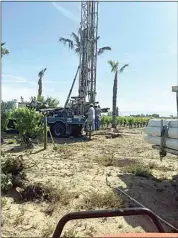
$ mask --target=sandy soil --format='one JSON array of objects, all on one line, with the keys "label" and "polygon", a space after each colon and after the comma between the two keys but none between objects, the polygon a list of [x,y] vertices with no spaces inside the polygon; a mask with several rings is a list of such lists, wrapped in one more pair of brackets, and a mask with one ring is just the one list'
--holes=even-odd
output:
[{"label": "sandy soil", "polygon": [[[174,226],[178,227],[178,183],[173,180],[178,176],[178,161],[176,156],[169,155],[160,162],[158,151],[154,151],[148,143],[144,142],[142,129],[122,129],[125,135],[112,139],[106,139],[105,135],[94,135],[91,141],[79,139],[59,139],[55,141],[57,145],[57,150],[53,150],[53,145],[49,143],[47,151],[41,150],[43,145],[37,146],[32,150],[20,151],[16,150],[8,154],[12,156],[22,155],[28,168],[26,170],[28,181],[31,183],[39,182],[53,189],[61,194],[62,199],[54,204],[47,202],[21,202],[12,192],[2,196],[3,201],[2,210],[2,237],[12,236],[23,237],[51,237],[57,223],[62,216],[71,211],[87,210],[89,208],[100,209],[104,207],[101,196],[104,194],[110,194],[114,192],[106,185],[106,174],[110,174],[108,178],[112,185],[122,189],[141,203],[154,211]],[[128,217],[92,219],[72,221],[67,224],[63,233],[67,236],[73,237],[90,236],[131,232],[147,232],[156,231],[156,229],[150,220],[146,217],[141,216],[139,217]],[[145,177],[135,176],[134,174],[127,172],[127,166],[132,166],[139,161],[144,167],[149,166],[152,176]],[[15,146],[6,143],[2,145],[2,151],[7,151]],[[136,205],[121,197],[125,203],[125,207]],[[113,206],[114,200],[109,199],[107,203],[108,207]],[[170,231],[166,226],[165,230]]]}]

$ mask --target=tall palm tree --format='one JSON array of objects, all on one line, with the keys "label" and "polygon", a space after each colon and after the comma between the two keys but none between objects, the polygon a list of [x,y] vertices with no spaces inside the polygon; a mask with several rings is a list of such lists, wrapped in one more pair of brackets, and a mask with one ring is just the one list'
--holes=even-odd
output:
[{"label": "tall palm tree", "polygon": [[5,41],[4,43],[1,43],[1,58],[5,55],[9,54],[9,50],[3,47],[5,45]]},{"label": "tall palm tree", "polygon": [[38,83],[38,87],[39,85],[38,90],[38,97],[37,97],[39,101],[39,97],[40,99],[42,95],[42,79],[44,76],[44,74],[47,69],[45,68],[39,72],[38,75],[39,78]]},{"label": "tall palm tree", "polygon": [[116,128],[116,122],[117,106],[117,92],[118,88],[117,90],[118,80],[118,73],[123,73],[124,69],[130,65],[128,64],[126,64],[119,69],[119,64],[118,60],[117,62],[109,60],[108,62],[111,67],[111,72],[114,72],[114,77],[113,92],[112,109],[112,127],[115,128]]},{"label": "tall palm tree", "polygon": [[[80,41],[79,35],[75,34],[77,33],[72,32],[71,35],[71,39],[69,38],[60,37],[59,40],[59,42],[63,43],[64,45],[68,44],[69,49],[74,50],[75,53],[79,55],[80,51],[81,42]],[[103,47],[98,49],[98,55],[100,55],[104,53],[106,51],[110,51],[111,49],[111,47],[107,46]],[[97,37],[97,39],[98,41],[100,37]]]}]

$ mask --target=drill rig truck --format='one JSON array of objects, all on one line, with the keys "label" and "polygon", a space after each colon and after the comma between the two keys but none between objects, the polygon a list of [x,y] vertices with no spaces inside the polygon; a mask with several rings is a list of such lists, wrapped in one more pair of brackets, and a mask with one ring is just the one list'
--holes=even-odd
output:
[{"label": "drill rig truck", "polygon": [[[58,109],[52,110],[47,112],[47,122],[49,126],[54,137],[60,137],[72,135],[76,135],[80,134],[82,130],[85,126],[86,119],[85,115],[91,103],[94,105],[98,102],[95,101],[96,95],[96,78],[97,56],[97,43],[98,35],[97,37],[98,25],[98,1],[81,1],[81,20],[79,32],[80,44],[79,65],[66,101],[63,109]],[[78,96],[74,97],[71,97],[72,91],[77,78],[77,75],[79,79],[78,92]]]}]

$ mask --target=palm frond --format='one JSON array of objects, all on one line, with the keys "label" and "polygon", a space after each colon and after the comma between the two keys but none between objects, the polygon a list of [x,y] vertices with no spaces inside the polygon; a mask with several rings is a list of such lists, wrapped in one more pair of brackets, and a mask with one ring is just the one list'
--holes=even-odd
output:
[{"label": "palm frond", "polygon": [[74,41],[76,44],[77,48],[80,48],[80,41],[79,36],[75,33],[73,32],[72,31],[71,36],[74,40]]},{"label": "palm frond", "polygon": [[108,63],[111,67],[111,72],[116,72],[118,69],[118,64],[120,63],[113,61],[109,60]]},{"label": "palm frond", "polygon": [[62,42],[65,46],[67,42],[68,43],[68,47],[71,49],[75,48],[74,47],[74,45],[73,41],[67,38],[60,37],[59,40],[59,42]]},{"label": "palm frond", "polygon": [[75,51],[78,55],[80,52],[80,48],[76,47],[78,48],[75,48]]},{"label": "palm frond", "polygon": [[38,73],[38,77],[40,77],[40,78],[44,76],[44,72],[48,69],[46,68],[45,68]]},{"label": "palm frond", "polygon": [[1,43],[1,57],[5,55],[9,54],[9,50],[5,48],[2,47],[7,43],[3,42],[5,43]]},{"label": "palm frond", "polygon": [[103,47],[98,50],[98,55],[100,55],[104,53],[106,51],[110,51],[111,49],[111,47],[107,46]]},{"label": "palm frond", "polygon": [[9,54],[9,51],[5,48],[1,48],[1,55],[5,55]]},{"label": "palm frond", "polygon": [[120,68],[119,72],[122,73],[123,72],[125,68],[129,66],[129,64],[126,64]]}]

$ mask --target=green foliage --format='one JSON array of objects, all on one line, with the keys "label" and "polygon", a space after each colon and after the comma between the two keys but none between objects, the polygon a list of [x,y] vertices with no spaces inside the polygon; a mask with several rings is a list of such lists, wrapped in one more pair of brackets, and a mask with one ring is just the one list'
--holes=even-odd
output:
[{"label": "green foliage", "polygon": [[55,108],[59,105],[59,101],[55,98],[51,97],[47,97],[46,101],[45,101],[48,106],[54,108]]},{"label": "green foliage", "polygon": [[13,187],[12,180],[12,175],[10,174],[4,174],[1,170],[1,191],[4,192],[9,190]]},{"label": "green foliage", "polygon": [[7,191],[13,187],[16,186],[22,186],[23,182],[23,181],[25,178],[26,177],[24,172],[23,171],[23,170],[25,166],[23,158],[21,157],[14,158],[10,157],[2,157],[1,164],[1,189],[3,192]]},{"label": "green foliage", "polygon": [[3,131],[7,129],[7,127],[8,121],[10,117],[10,113],[8,112],[1,112],[1,131]]},{"label": "green foliage", "polygon": [[[141,127],[145,127],[147,124],[150,118],[144,117],[139,117],[127,116],[123,117],[120,116],[116,117],[116,123],[118,126],[122,126],[126,127],[127,125],[129,128],[138,127],[136,128]],[[112,117],[110,116],[102,116],[101,119],[101,125],[102,127],[106,127],[108,128],[112,123]]]},{"label": "green foliage", "polygon": [[[73,32],[71,34],[71,39],[62,37],[59,38],[59,42],[63,43],[65,45],[67,44],[69,48],[70,49],[74,51],[78,56],[80,52],[81,43],[80,40],[80,34],[84,34],[86,32],[79,30],[81,29],[79,29],[77,34]],[[100,55],[104,53],[106,51],[111,51],[111,47],[107,46],[104,47],[100,48],[99,48],[97,53],[99,54],[97,55]],[[100,37],[97,37],[97,39],[98,41]]]},{"label": "green foliage", "polygon": [[9,139],[7,143],[8,144],[15,144],[16,142],[16,140],[14,139]]},{"label": "green foliage", "polygon": [[135,175],[135,176],[146,177],[151,177],[152,175],[151,171],[150,170],[150,166],[144,165],[146,164],[142,164],[138,162],[136,163],[133,165],[133,164],[129,166],[126,166],[124,169],[125,172],[131,173]]},{"label": "green foliage", "polygon": [[1,131],[3,131],[7,129],[8,119],[9,121],[10,116],[10,112],[6,112],[6,103],[2,101],[1,102]]},{"label": "green foliage", "polygon": [[42,96],[40,96],[38,95],[37,99],[41,104],[40,108],[47,108],[45,107],[56,108],[59,104],[59,100],[55,98],[51,97],[47,97],[46,99]]},{"label": "green foliage", "polygon": [[23,142],[27,144],[29,143],[29,138],[33,138],[32,139],[39,137],[38,138],[42,137],[43,133],[43,125],[41,124],[41,120],[43,116],[41,113],[37,113],[35,109],[21,108],[19,108],[12,113],[12,117],[16,120],[15,125],[18,130],[21,137],[22,141]]}]

